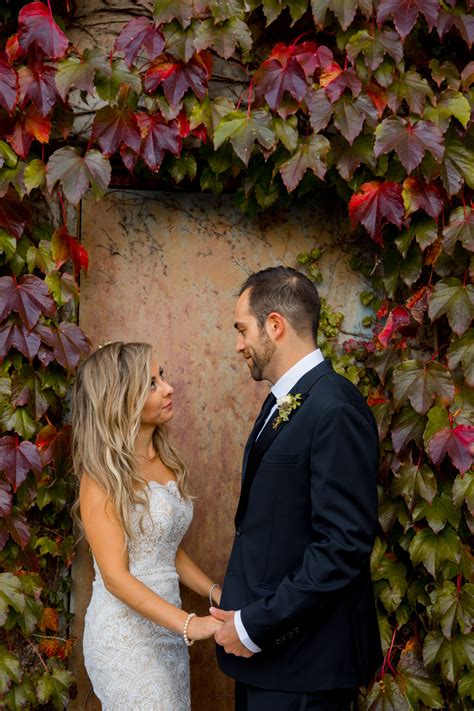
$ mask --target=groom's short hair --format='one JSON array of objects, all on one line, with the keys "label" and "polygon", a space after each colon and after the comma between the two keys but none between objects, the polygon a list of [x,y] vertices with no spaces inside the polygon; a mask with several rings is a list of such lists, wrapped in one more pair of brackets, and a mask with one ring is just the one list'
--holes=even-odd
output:
[{"label": "groom's short hair", "polygon": [[239,292],[239,297],[245,290],[250,289],[249,300],[250,311],[256,318],[260,328],[264,328],[267,317],[272,312],[278,312],[287,319],[297,334],[303,337],[312,336],[316,345],[316,340],[320,311],[320,299],[315,285],[304,274],[290,267],[278,266],[265,269],[250,275],[242,285]]}]

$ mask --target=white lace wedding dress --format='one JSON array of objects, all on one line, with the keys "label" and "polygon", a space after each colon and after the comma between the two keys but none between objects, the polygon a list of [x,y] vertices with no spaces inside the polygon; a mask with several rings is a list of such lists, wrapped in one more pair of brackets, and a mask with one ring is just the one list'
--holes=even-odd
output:
[{"label": "white lace wedding dress", "polygon": [[[188,711],[191,707],[189,681],[189,657],[187,648],[181,636],[142,617],[106,590],[99,571],[95,565],[96,576],[91,600],[86,614],[83,644],[85,665],[95,692],[102,704],[102,711]],[[174,605],[181,607],[181,602],[175,560],[178,547],[192,520],[192,502],[181,498],[177,484],[173,481],[165,485],[154,482],[149,483],[150,515],[145,514],[142,521],[143,533],[139,526],[139,510],[132,511],[132,526],[138,537],[129,546],[130,572],[160,596]]]}]

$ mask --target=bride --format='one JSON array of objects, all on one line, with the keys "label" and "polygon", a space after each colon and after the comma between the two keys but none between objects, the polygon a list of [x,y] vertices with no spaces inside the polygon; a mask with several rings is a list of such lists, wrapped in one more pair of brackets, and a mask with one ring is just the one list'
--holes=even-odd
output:
[{"label": "bride", "polygon": [[200,617],[182,610],[178,582],[219,605],[220,591],[179,545],[192,519],[192,502],[188,492],[187,469],[180,456],[169,442],[164,425],[173,417],[172,386],[166,382],[148,343],[111,343],[97,350],[80,365],[75,382],[73,396],[73,467],[79,482],[79,496],[74,508],[93,554],[95,573],[92,596],[85,618],[84,645],[85,666],[103,711],[185,711],[190,710],[189,667],[188,647],[195,641],[212,637],[222,624],[210,616]]}]

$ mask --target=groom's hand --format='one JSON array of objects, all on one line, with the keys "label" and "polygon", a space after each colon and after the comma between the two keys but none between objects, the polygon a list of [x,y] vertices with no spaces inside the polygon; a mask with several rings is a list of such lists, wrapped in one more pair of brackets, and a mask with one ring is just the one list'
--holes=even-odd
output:
[{"label": "groom's hand", "polygon": [[228,653],[247,658],[253,657],[253,653],[243,645],[238,636],[234,621],[234,611],[226,611],[218,608],[210,607],[210,614],[216,619],[223,621],[225,623],[214,635],[216,643],[224,647],[224,650]]}]

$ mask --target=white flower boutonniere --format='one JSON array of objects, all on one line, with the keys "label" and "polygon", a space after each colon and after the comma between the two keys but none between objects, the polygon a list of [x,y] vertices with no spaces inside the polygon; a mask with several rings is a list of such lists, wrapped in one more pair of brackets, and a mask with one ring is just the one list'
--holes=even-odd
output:
[{"label": "white flower boutonniere", "polygon": [[297,409],[301,404],[302,394],[297,394],[293,395],[289,394],[285,396],[277,399],[278,415],[273,421],[272,424],[273,429],[276,429],[281,423],[289,420],[289,417],[292,411]]}]

